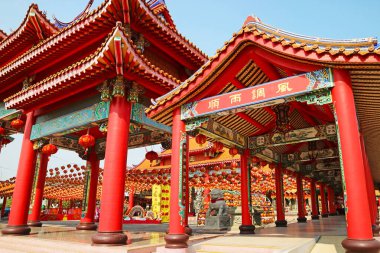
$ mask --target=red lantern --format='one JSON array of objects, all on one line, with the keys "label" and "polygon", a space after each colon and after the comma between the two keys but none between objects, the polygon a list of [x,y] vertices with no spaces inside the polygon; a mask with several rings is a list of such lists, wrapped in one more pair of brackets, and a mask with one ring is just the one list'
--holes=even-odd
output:
[{"label": "red lantern", "polygon": [[206,142],[207,138],[206,136],[202,134],[198,134],[195,138],[197,144],[199,144],[201,146]]},{"label": "red lantern", "polygon": [[48,155],[48,156],[53,154],[57,153],[58,150],[56,146],[52,144],[49,144],[45,145],[42,149],[42,153]]},{"label": "red lantern", "polygon": [[255,155],[252,159],[252,163],[256,164],[260,162],[260,159],[257,157]]},{"label": "red lantern", "polygon": [[222,143],[218,141],[214,142],[213,145],[212,150],[215,152],[223,151],[222,150],[224,146],[223,143]]},{"label": "red lantern", "polygon": [[261,166],[263,167],[267,165],[267,162],[265,161],[261,161],[260,163],[260,167]]},{"label": "red lantern", "polygon": [[2,127],[0,127],[0,135],[3,135],[5,133],[5,129]]},{"label": "red lantern", "polygon": [[85,134],[80,137],[78,142],[82,147],[87,148],[91,147],[95,145],[95,139],[92,135],[88,134]]},{"label": "red lantern", "polygon": [[237,162],[235,161],[234,160],[231,164],[232,169],[233,168],[237,168],[238,166]]},{"label": "red lantern", "polygon": [[15,119],[13,120],[12,120],[10,124],[11,126],[12,127],[16,129],[20,129],[21,128],[24,126],[24,122],[20,119]]},{"label": "red lantern", "polygon": [[145,158],[150,161],[151,165],[153,161],[153,160],[157,160],[158,158],[158,154],[154,151],[150,151],[146,153]]},{"label": "red lantern", "polygon": [[232,147],[234,148],[229,149],[229,153],[233,158],[237,153],[238,155],[238,149],[236,147]]}]

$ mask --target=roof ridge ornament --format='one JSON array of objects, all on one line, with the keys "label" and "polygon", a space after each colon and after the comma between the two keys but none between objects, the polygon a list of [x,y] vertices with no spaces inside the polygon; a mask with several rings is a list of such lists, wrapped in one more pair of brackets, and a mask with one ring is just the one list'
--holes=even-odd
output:
[{"label": "roof ridge ornament", "polygon": [[89,0],[88,4],[87,5],[83,11],[78,15],[70,22],[63,22],[59,20],[54,16],[53,15],[54,22],[55,20],[55,25],[59,28],[64,28],[70,25],[87,14],[88,14],[92,5],[94,1],[95,0]]}]

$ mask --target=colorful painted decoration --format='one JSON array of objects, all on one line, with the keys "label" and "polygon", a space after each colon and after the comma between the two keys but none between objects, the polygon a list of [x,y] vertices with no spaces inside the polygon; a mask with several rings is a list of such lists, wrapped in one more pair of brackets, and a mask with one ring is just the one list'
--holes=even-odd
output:
[{"label": "colorful painted decoration", "polygon": [[92,135],[88,134],[85,134],[80,137],[78,142],[82,147],[87,148],[91,147],[95,145],[95,139]]}]

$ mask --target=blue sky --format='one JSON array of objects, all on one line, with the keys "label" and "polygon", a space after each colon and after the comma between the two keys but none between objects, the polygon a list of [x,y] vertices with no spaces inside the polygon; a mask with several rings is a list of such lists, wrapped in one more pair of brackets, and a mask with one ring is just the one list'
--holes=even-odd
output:
[{"label": "blue sky", "polygon": [[[359,1],[351,0],[340,1],[336,0],[301,1],[297,0],[280,1],[246,0],[194,0],[190,1],[176,0],[167,0],[166,2],[179,31],[194,43],[203,51],[209,55],[213,55],[225,42],[231,38],[233,33],[239,30],[248,15],[256,15],[266,24],[294,33],[318,37],[344,39],[370,37],[377,37],[380,31],[377,27],[380,22],[380,16],[378,12],[378,2],[374,0]],[[70,21],[82,11],[89,0],[0,0],[0,28],[9,34],[13,30],[17,29],[24,17],[29,6],[32,2],[37,3],[40,9],[46,11],[50,20],[53,15],[62,21],[66,22]],[[16,140],[1,151],[0,158],[0,180],[15,176],[21,147],[21,134]],[[53,167],[75,162],[80,165],[84,163],[75,153],[61,151],[52,156],[48,167]],[[137,164],[144,158],[145,149],[130,151],[128,165]],[[93,7],[97,6],[104,0],[95,0]]]}]

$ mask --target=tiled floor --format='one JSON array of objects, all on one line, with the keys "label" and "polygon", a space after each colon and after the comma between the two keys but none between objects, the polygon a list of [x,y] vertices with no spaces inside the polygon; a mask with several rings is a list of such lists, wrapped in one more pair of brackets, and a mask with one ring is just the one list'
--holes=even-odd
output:
[{"label": "tiled floor", "polygon": [[[0,236],[0,248],[14,252],[38,252],[36,249],[43,247],[45,252],[98,252],[100,247],[90,247],[91,237],[96,231],[75,231],[76,222],[46,222],[42,228],[33,228],[29,236],[18,237]],[[343,252],[340,243],[346,235],[345,220],[344,216],[324,218],[317,221],[309,221],[306,223],[295,223],[289,224],[287,228],[278,228],[274,227],[261,229],[256,229],[256,234],[249,236],[260,237],[278,237],[285,238],[289,237],[298,238],[314,238],[321,236],[319,242],[323,246],[336,249],[332,253],[339,252]],[[128,236],[128,246],[114,248],[112,252],[152,252],[156,246],[163,245],[164,241],[163,237],[167,228],[167,224],[157,225],[134,225],[124,225],[125,232]],[[191,244],[216,236],[196,233],[192,238]],[[24,251],[20,247],[24,240],[26,244],[34,245]],[[233,239],[234,233],[224,235],[227,242]],[[50,245],[54,245],[54,251],[49,251]],[[0,228],[4,227],[7,224],[1,223]],[[194,228],[195,232],[201,232]],[[106,252],[109,250],[103,250],[102,252]],[[8,252],[3,250],[0,252]],[[14,245],[14,250],[11,246]],[[146,250],[141,249],[146,248]]]}]

